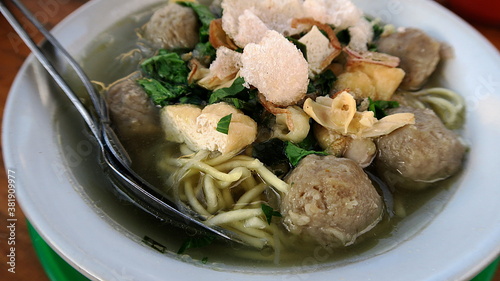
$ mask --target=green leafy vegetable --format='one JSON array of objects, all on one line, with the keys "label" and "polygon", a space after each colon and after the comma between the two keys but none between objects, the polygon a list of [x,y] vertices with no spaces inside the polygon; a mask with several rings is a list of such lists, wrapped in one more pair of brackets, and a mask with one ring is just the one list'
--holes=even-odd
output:
[{"label": "green leafy vegetable", "polygon": [[369,16],[365,16],[365,19],[372,24],[373,36],[372,41],[377,41],[380,37],[384,31],[384,25],[378,20],[374,18]]},{"label": "green leafy vegetable", "polygon": [[305,59],[307,60],[307,47],[306,45],[302,43],[298,40],[292,37],[286,37],[289,41],[295,45],[302,53]]},{"label": "green leafy vegetable", "polygon": [[286,145],[285,149],[285,153],[288,157],[289,161],[293,166],[297,166],[301,159],[308,155],[312,154],[323,155],[328,155],[328,153],[324,151],[320,151],[308,150],[302,148],[290,142],[287,142]]},{"label": "green leafy vegetable", "polygon": [[[329,38],[328,33],[323,29],[318,27],[319,31],[327,38]],[[330,25],[330,26],[332,29],[332,30],[336,29],[334,27]]]},{"label": "green leafy vegetable", "polygon": [[237,77],[229,88],[222,88],[214,91],[211,95],[209,99],[209,104],[217,103],[218,102],[222,101],[226,98],[235,96],[246,89],[243,85],[245,81],[243,77]]},{"label": "green leafy vegetable", "polygon": [[216,53],[216,49],[212,46],[210,42],[206,41],[208,42],[201,42],[196,45],[193,52],[195,56],[196,57],[202,62],[206,64],[208,64],[215,59]]},{"label": "green leafy vegetable", "polygon": [[227,135],[229,131],[229,128],[232,116],[232,112],[231,114],[225,116],[220,119],[217,125],[216,131],[217,129],[217,131]]},{"label": "green leafy vegetable", "polygon": [[187,93],[188,87],[184,85],[177,85],[173,84],[163,83],[154,79],[145,78],[137,80],[139,84],[143,87],[145,91],[156,105],[165,106],[165,105],[173,103],[174,100]]},{"label": "green leafy vegetable", "polygon": [[261,208],[265,216],[268,223],[269,224],[271,223],[272,219],[273,216],[278,217],[282,217],[281,213],[280,213],[277,211],[276,211],[271,207],[265,204],[261,204]]},{"label": "green leafy vegetable", "polygon": [[267,141],[254,144],[252,151],[252,157],[259,159],[263,163],[268,166],[271,166],[279,164],[285,161],[288,162],[288,160],[284,152],[285,148],[285,142],[277,138],[274,138]]},{"label": "green leafy vegetable", "polygon": [[210,23],[213,19],[217,18],[215,16],[210,10],[208,6],[200,4],[201,3],[191,2],[177,2],[178,4],[191,8],[197,15],[202,25],[199,31],[200,41],[205,43],[208,39],[209,35],[209,29]]},{"label": "green leafy vegetable", "polygon": [[177,53],[171,52],[163,49],[159,51],[158,55],[152,57],[144,61],[141,65],[141,67],[146,74],[152,78],[166,82],[178,84],[187,84],[187,77],[189,73],[189,70],[186,64]]},{"label": "green leafy vegetable", "polygon": [[208,262],[208,257],[203,257],[201,261],[202,264],[207,264]]},{"label": "green leafy vegetable", "polygon": [[374,112],[377,119],[380,119],[388,115],[385,111],[386,109],[395,108],[399,107],[399,103],[395,101],[387,101],[381,100],[373,101],[370,97],[369,100],[369,105],[368,110]]},{"label": "green leafy vegetable", "polygon": [[178,100],[178,103],[183,104],[206,105],[206,101],[199,95],[193,94],[193,92],[192,92],[188,94],[188,95],[180,97]]},{"label": "green leafy vegetable", "polygon": [[351,39],[350,33],[349,33],[348,29],[344,29],[340,31],[336,34],[336,35],[340,43],[344,45],[348,45]]},{"label": "green leafy vegetable", "polygon": [[368,51],[375,52],[379,51],[378,50],[378,48],[376,44],[372,43],[368,43],[367,47],[368,49]]},{"label": "green leafy vegetable", "polygon": [[209,43],[209,30],[210,24],[212,20],[216,19],[216,16],[212,13],[208,7],[199,3],[193,2],[176,2],[179,4],[191,8],[196,14],[201,24],[199,31],[199,43],[195,47],[194,52],[195,56],[203,62],[207,64],[215,58],[216,51],[214,47]]},{"label": "green leafy vegetable", "polygon": [[277,168],[283,169],[283,165],[286,165],[289,169],[290,165],[296,166],[301,159],[309,154],[329,155],[327,152],[321,151],[317,141],[311,130],[307,137],[301,142],[296,144],[289,142],[285,142],[276,138],[271,139],[265,142],[254,144],[252,148],[252,157],[259,159],[263,163],[274,170]]},{"label": "green leafy vegetable", "polygon": [[377,41],[380,37],[384,31],[384,26],[377,23],[376,23],[372,25],[373,33],[373,41]]},{"label": "green leafy vegetable", "polygon": [[326,95],[330,94],[330,92],[333,86],[333,84],[337,79],[337,78],[333,72],[329,69],[327,69],[327,70],[320,74],[315,76],[310,82],[308,86],[308,93],[312,93],[317,92],[319,96],[320,95]]},{"label": "green leafy vegetable", "polygon": [[269,170],[279,177],[286,174],[291,168],[289,161],[285,153],[285,142],[277,138],[273,138],[264,142],[256,143],[252,145],[252,157],[258,159],[269,168]]},{"label": "green leafy vegetable", "polygon": [[185,253],[186,250],[193,248],[197,248],[204,247],[209,245],[215,240],[215,236],[209,235],[205,235],[207,236],[194,237],[188,238],[181,246],[177,252],[177,254],[181,254]]},{"label": "green leafy vegetable", "polygon": [[299,147],[306,150],[316,150],[320,149],[318,142],[314,135],[313,130],[310,130],[308,134],[305,139],[301,141],[302,142],[295,144]]},{"label": "green leafy vegetable", "polygon": [[141,67],[146,77],[138,80],[139,86],[140,84],[156,105],[164,106],[173,103],[181,97],[188,94],[191,90],[187,82],[187,78],[189,70],[185,63],[177,53],[171,52],[161,49],[158,54],[144,61],[141,65]]},{"label": "green leafy vegetable", "polygon": [[257,99],[257,91],[248,89],[243,86],[245,80],[241,77],[237,77],[234,81],[230,87],[218,89],[211,93],[209,100],[209,104],[221,102],[225,102],[234,106],[238,109],[242,110],[247,114],[251,116],[258,112],[257,108],[261,105],[260,104]]}]

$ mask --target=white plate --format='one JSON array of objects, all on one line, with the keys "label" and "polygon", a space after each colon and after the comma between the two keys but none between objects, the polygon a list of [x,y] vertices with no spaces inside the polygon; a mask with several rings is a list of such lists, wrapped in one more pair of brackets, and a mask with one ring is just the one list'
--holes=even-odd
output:
[{"label": "white plate", "polygon": [[[365,11],[397,26],[419,27],[434,37],[453,46],[456,57],[446,63],[440,79],[443,85],[460,92],[468,102],[467,121],[464,133],[471,147],[465,171],[458,183],[457,190],[441,212],[423,229],[398,238],[396,247],[376,246],[366,258],[361,257],[355,262],[338,263],[331,268],[322,268],[315,272],[299,272],[303,269],[312,270],[316,267],[260,271],[259,268],[236,268],[220,265],[218,270],[183,262],[155,251],[138,243],[138,238],[117,223],[112,210],[97,198],[101,195],[97,188],[94,194],[84,186],[97,185],[103,180],[94,159],[95,152],[89,142],[79,132],[84,127],[67,125],[68,120],[61,120],[60,108],[68,105],[55,98],[48,88],[46,77],[34,71],[34,58],[30,57],[19,72],[9,95],[4,117],[3,140],[6,168],[16,172],[17,193],[24,212],[41,236],[67,261],[90,278],[102,280],[172,280],[190,279],[217,280],[358,280],[465,280],[471,278],[495,258],[500,251],[500,198],[499,185],[500,151],[498,143],[500,139],[500,55],[488,42],[467,24],[432,1],[358,0],[358,4]],[[85,5],[52,30],[72,54],[81,54],[90,43],[88,38],[94,38],[122,18],[160,0],[134,1],[108,0],[94,0]],[[411,221],[400,227],[411,229]],[[395,236],[406,232],[401,228]]]}]

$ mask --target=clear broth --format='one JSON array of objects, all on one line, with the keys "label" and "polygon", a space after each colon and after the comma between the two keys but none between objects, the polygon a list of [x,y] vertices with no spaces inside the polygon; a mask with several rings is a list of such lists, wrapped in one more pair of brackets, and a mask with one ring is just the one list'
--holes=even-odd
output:
[{"label": "clear broth", "polygon": [[[119,198],[103,172],[99,163],[98,151],[95,147],[90,153],[81,156],[79,165],[72,165],[74,154],[67,151],[76,151],[89,137],[84,124],[68,102],[61,99],[60,112],[55,123],[60,136],[66,136],[60,140],[62,152],[75,178],[75,187],[100,216],[133,241],[144,244],[143,237],[149,237],[166,248],[165,255],[174,258],[213,268],[231,268],[235,271],[253,271],[257,268],[262,272],[301,272],[326,268],[367,258],[388,251],[423,229],[440,211],[455,191],[454,184],[459,175],[441,182],[438,186],[417,192],[399,191],[393,195],[398,203],[405,208],[406,217],[400,218],[387,211],[381,222],[373,229],[359,238],[355,245],[330,251],[314,245],[307,245],[299,250],[295,249],[282,251],[279,263],[274,262],[272,251],[250,249],[237,245],[221,242],[202,248],[188,250],[187,255],[177,255],[176,252],[190,234],[158,221],[133,205]],[[119,55],[136,48],[136,29],[144,24],[151,13],[151,7],[121,21],[94,40],[80,60],[91,79],[107,84],[123,77],[135,70],[138,58],[127,61],[122,68],[123,62],[116,59]],[[166,149],[176,149],[170,144],[166,144],[162,138],[128,142],[127,148],[134,162],[134,169],[155,186],[165,186],[165,177],[155,167],[160,158],[164,157]],[[378,190],[383,194],[387,206],[392,206],[395,202],[392,195],[387,196],[384,186]],[[205,258],[209,258],[207,264],[200,262]],[[76,122],[82,126],[75,126]]]}]

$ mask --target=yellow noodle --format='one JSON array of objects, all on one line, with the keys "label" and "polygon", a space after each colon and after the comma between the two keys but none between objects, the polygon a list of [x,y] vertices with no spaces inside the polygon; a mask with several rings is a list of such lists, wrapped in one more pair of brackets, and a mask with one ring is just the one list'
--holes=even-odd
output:
[{"label": "yellow noodle", "polygon": [[223,194],[222,193],[222,189],[215,187],[215,191],[217,199],[218,204],[218,208],[217,211],[222,210],[224,210],[226,207],[226,202]]},{"label": "yellow noodle", "polygon": [[221,154],[219,156],[209,159],[205,160],[205,162],[207,165],[214,166],[218,165],[231,159],[235,157],[236,152],[229,152],[231,153]]},{"label": "yellow noodle", "polygon": [[200,170],[202,172],[209,174],[213,177],[218,180],[225,181],[233,182],[236,181],[241,178],[244,172],[244,168],[240,167],[238,167],[232,170],[228,173],[225,173],[221,172],[215,168],[206,164],[201,162],[198,162],[193,164],[191,168]]},{"label": "yellow noodle", "polygon": [[231,208],[235,204],[234,199],[231,193],[230,189],[223,189],[221,190],[225,205],[226,208]]},{"label": "yellow noodle", "polygon": [[250,190],[251,189],[258,184],[257,180],[253,177],[252,176],[250,177],[245,178],[243,182],[241,183],[242,187],[246,190]]},{"label": "yellow noodle", "polygon": [[[220,170],[225,170],[236,169],[236,167],[247,167],[248,169],[256,171],[267,183],[275,188],[281,192],[286,193],[288,192],[289,186],[285,182],[278,178],[275,174],[270,171],[257,159],[251,160],[233,160],[217,166],[213,168]],[[248,156],[244,159],[249,158]]]},{"label": "yellow noodle", "polygon": [[226,162],[218,165],[214,166],[214,168],[220,171],[229,171],[234,169],[238,167],[250,167],[253,161],[257,160],[258,161],[257,159],[249,160],[236,160],[232,159],[232,160]]},{"label": "yellow noodle", "polygon": [[[270,228],[263,216],[261,205],[263,193],[269,185],[283,193],[288,191],[289,186],[270,171],[258,160],[244,155],[232,156],[222,155],[206,160],[207,152],[202,152],[188,158],[177,158],[175,165],[180,165],[183,172],[182,178],[186,183],[183,188],[188,201],[193,210],[207,217],[224,209],[231,210],[214,215],[204,222],[208,225],[220,225],[227,229],[235,231],[247,243],[258,248],[263,248],[266,244],[278,251],[272,260],[276,261],[279,257],[282,235],[278,228]],[[193,188],[192,182],[199,182],[197,187],[202,193],[207,205],[205,209],[197,198]],[[237,198],[232,194],[240,194],[243,190],[243,194]],[[180,190],[178,194],[184,194]]]},{"label": "yellow noodle", "polygon": [[193,188],[191,183],[188,180],[184,185],[187,198],[190,205],[193,210],[203,216],[207,217],[211,215],[199,202],[196,198],[193,192]]},{"label": "yellow noodle", "polygon": [[216,191],[217,188],[215,187],[211,176],[207,175],[206,174],[203,178],[203,189],[206,201],[207,207],[207,211],[212,214],[216,212],[218,209],[218,205],[219,207]]},{"label": "yellow noodle", "polygon": [[206,221],[206,224],[211,225],[220,225],[225,224],[236,221],[243,220],[256,216],[262,215],[262,211],[259,207],[258,209],[246,209],[234,210],[218,214],[210,218]]},{"label": "yellow noodle", "polygon": [[239,230],[228,225],[224,227],[237,234],[240,239],[244,242],[251,246],[256,248],[261,249],[267,244],[267,240],[265,238],[261,238],[249,235],[247,233],[239,231]]},{"label": "yellow noodle", "polygon": [[465,102],[464,98],[455,92],[448,89],[435,87],[423,90],[412,94],[419,100],[424,103],[434,111],[448,128],[453,129],[460,127],[462,125],[464,112],[465,108]]},{"label": "yellow noodle", "polygon": [[[245,227],[243,223],[238,221],[239,222],[232,222],[229,226],[240,231],[241,232],[246,234],[247,235],[262,239],[267,242],[266,243],[266,244],[274,248],[274,243],[272,235],[268,232],[262,229],[250,228]],[[271,230],[268,227],[267,230]]]},{"label": "yellow noodle", "polygon": [[234,207],[235,211],[236,210],[240,209],[253,202],[254,198],[258,196],[266,189],[266,185],[265,183],[261,183],[252,189],[248,191],[239,198]]},{"label": "yellow noodle", "polygon": [[180,200],[184,202],[188,201],[188,197],[186,196],[185,192],[183,193],[179,193],[178,196]]},{"label": "yellow noodle", "polygon": [[174,159],[169,160],[169,164],[176,165],[180,167],[177,172],[172,175],[172,177],[177,178],[175,179],[179,180],[186,176],[189,172],[193,165],[197,164],[195,163],[200,163],[201,160],[206,158],[209,154],[209,152],[205,150],[202,150],[195,154]]},{"label": "yellow noodle", "polygon": [[[287,193],[289,188],[288,184],[287,184],[266,168],[257,158],[251,161],[247,160],[232,160],[214,167],[201,162],[196,162],[192,164],[190,168],[197,169],[201,171],[209,174],[213,176],[217,180],[229,182],[233,182],[239,179],[243,176],[244,171],[245,171],[243,167],[256,171],[266,182],[275,188],[280,192]],[[232,170],[228,173],[224,173],[219,170]],[[245,156],[244,159],[250,158]]]},{"label": "yellow noodle", "polygon": [[244,167],[237,167],[238,170],[241,170],[242,174],[240,178],[237,182],[222,181],[218,181],[218,187],[222,189],[225,189],[230,188],[237,185],[247,178],[252,176],[252,174],[250,170]]},{"label": "yellow noodle", "polygon": [[246,207],[250,208],[260,208],[262,203],[264,202],[262,201],[257,201],[253,202]]},{"label": "yellow noodle", "polygon": [[248,228],[263,229],[267,227],[269,225],[264,220],[259,217],[253,217],[244,221],[244,227]]},{"label": "yellow noodle", "polygon": [[245,155],[241,154],[239,155],[238,155],[232,158],[232,160],[238,160],[251,161],[255,160],[255,158]]},{"label": "yellow noodle", "polygon": [[192,177],[194,182],[197,182],[197,184],[195,188],[194,189],[194,193],[197,198],[201,198],[200,197],[203,193],[203,175],[197,175],[196,177]]},{"label": "yellow noodle", "polygon": [[[189,199],[188,198],[186,194],[185,188],[179,188],[177,191],[176,195],[178,196],[180,200],[185,202]],[[192,184],[191,182],[190,184]]]},{"label": "yellow noodle", "polygon": [[181,144],[180,146],[179,144],[179,149],[182,155],[187,155],[194,154],[195,152],[189,148],[186,144]]},{"label": "yellow noodle", "polygon": [[256,171],[262,178],[262,179],[282,193],[287,193],[289,189],[289,185],[280,179],[273,173],[266,168],[260,161],[256,159],[249,168],[252,169],[256,170]]},{"label": "yellow noodle", "polygon": [[205,159],[210,156],[210,151],[206,150],[201,150],[197,152],[193,152],[186,154],[184,154],[180,157],[177,159],[188,159],[196,161],[201,161]]}]

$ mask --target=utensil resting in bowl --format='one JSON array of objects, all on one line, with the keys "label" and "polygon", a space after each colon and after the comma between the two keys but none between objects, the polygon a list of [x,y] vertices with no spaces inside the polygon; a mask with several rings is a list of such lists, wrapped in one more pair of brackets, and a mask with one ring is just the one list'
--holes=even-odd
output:
[{"label": "utensil resting in bowl", "polygon": [[[245,243],[233,233],[218,227],[207,226],[196,216],[179,211],[174,203],[163,195],[161,191],[144,180],[131,169],[131,160],[112,129],[105,100],[95,89],[93,85],[78,63],[51,34],[30,12],[19,0],[11,0],[24,17],[31,22],[44,37],[46,42],[38,46],[6,5],[4,1],[0,1],[0,10],[5,17],[61,89],[67,96],[79,112],[89,128],[100,151],[102,167],[106,170],[109,179],[120,194],[135,205],[161,221],[168,222],[177,227],[203,233],[214,234],[222,238],[239,243]],[[75,89],[85,91],[92,105],[87,108],[77,94]],[[71,75],[77,77],[76,81],[65,78]]]}]

